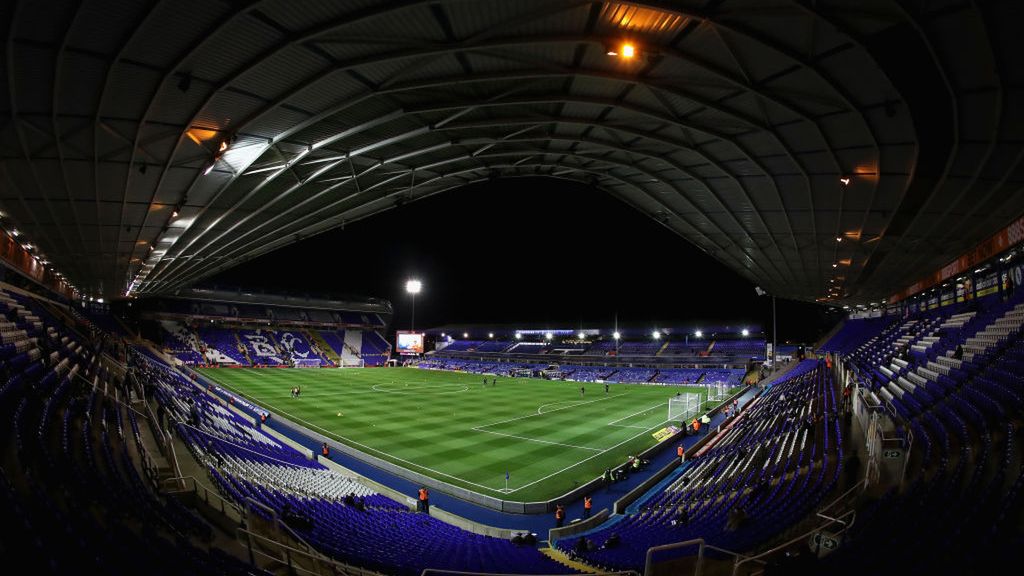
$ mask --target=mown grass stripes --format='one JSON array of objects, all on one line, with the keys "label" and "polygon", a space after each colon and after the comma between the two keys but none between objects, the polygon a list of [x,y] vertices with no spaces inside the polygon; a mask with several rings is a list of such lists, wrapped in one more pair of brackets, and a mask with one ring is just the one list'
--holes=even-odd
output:
[{"label": "mown grass stripes", "polygon": [[[691,388],[612,384],[607,395],[601,384],[584,384],[586,392],[581,396],[579,383],[498,377],[497,385],[483,385],[483,376],[406,368],[371,368],[363,369],[203,369],[203,374],[274,412],[283,413],[302,424],[375,455],[487,495],[525,502],[555,497],[655,443],[649,432],[664,425],[668,399],[679,391],[704,393],[703,388]],[[292,399],[290,389],[299,385],[302,396]],[[504,493],[506,468],[510,472],[509,493]]]}]

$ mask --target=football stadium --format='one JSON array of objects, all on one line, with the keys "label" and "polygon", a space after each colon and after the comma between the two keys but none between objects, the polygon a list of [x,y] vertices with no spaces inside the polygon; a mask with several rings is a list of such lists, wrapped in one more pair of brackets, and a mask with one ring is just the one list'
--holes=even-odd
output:
[{"label": "football stadium", "polygon": [[583,0],[91,0],[43,2],[0,2],[4,41],[0,173],[0,551],[11,573],[302,576],[588,575],[677,576],[996,574],[1020,570],[1024,540],[1024,69],[1024,3],[1017,0],[701,0],[618,2]]}]

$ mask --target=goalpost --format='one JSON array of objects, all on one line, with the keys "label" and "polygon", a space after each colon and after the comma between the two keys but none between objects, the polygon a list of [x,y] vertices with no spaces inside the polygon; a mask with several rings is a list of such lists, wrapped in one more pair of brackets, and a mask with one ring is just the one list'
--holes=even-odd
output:
[{"label": "goalpost", "polygon": [[667,422],[680,421],[684,426],[701,412],[701,395],[698,393],[690,393],[688,392],[676,397],[669,398],[668,415]]},{"label": "goalpost", "polygon": [[728,395],[728,386],[723,382],[720,381],[706,384],[707,390],[707,402],[710,404],[715,404],[720,403],[726,399]]}]

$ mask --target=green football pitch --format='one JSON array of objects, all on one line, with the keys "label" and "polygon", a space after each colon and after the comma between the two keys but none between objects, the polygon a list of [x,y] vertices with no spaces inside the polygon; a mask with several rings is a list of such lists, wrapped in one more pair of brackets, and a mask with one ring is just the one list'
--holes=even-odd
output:
[{"label": "green football pitch", "polygon": [[[651,434],[666,425],[669,398],[680,392],[706,393],[704,388],[611,384],[607,394],[603,384],[498,377],[496,386],[479,375],[408,368],[294,369],[220,369],[199,370],[227,389],[312,430],[398,465],[486,495],[516,501],[536,501],[555,498],[657,442]],[[291,398],[290,389],[300,386],[300,398]]]}]

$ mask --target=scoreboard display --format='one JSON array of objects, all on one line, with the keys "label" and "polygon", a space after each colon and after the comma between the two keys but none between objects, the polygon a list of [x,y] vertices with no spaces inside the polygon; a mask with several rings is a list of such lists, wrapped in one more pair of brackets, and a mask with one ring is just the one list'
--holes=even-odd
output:
[{"label": "scoreboard display", "polygon": [[424,353],[424,337],[422,333],[406,332],[397,332],[397,350],[400,355],[419,355]]}]

